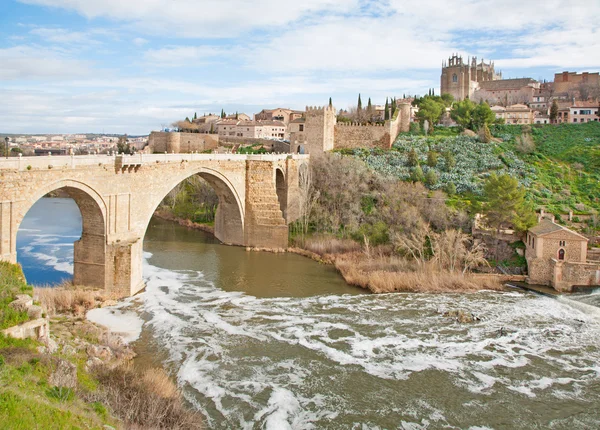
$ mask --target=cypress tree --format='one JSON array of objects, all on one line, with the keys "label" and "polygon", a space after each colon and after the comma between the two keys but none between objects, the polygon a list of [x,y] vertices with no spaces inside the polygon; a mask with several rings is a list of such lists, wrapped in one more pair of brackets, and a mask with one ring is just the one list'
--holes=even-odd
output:
[{"label": "cypress tree", "polygon": [[329,101],[329,106],[331,109],[332,105],[332,99],[330,96]]},{"label": "cypress tree", "polygon": [[357,110],[360,112],[362,109],[362,105],[361,96],[359,92],[357,107]]},{"label": "cypress tree", "polygon": [[386,96],[385,109],[384,116],[384,120],[388,120],[390,119],[389,112],[389,106],[388,99]]},{"label": "cypress tree", "polygon": [[193,119],[196,120],[197,118],[197,113],[195,112]]}]

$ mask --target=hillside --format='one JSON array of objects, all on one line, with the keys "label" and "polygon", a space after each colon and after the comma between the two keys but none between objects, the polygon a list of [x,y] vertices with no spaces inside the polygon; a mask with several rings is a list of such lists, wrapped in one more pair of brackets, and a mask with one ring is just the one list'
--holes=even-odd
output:
[{"label": "hillside", "polygon": [[[433,136],[401,134],[389,152],[376,149],[356,149],[343,152],[361,159],[378,172],[397,177],[402,180],[422,180],[430,190],[440,189],[454,193],[459,200],[478,200],[484,179],[493,172],[507,173],[516,178],[528,189],[528,198],[538,207],[544,207],[553,213],[566,213],[571,209],[577,214],[596,213],[600,208],[600,122],[583,124],[566,124],[538,127],[507,125],[493,126],[491,130],[495,142],[481,143],[478,138],[460,135],[457,129],[437,129]],[[524,135],[534,144],[525,145],[521,141]],[[421,172],[416,168],[415,153]]]}]

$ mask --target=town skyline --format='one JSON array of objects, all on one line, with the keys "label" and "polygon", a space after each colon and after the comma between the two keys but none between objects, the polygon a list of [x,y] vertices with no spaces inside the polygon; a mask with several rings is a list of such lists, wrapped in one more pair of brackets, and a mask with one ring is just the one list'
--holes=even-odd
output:
[{"label": "town skyline", "polygon": [[[492,13],[482,2],[449,9],[437,0],[418,7],[392,0],[384,3],[359,0],[341,3],[334,1],[310,1],[292,5],[279,5],[269,0],[254,2],[251,7],[240,1],[192,3],[117,1],[11,0],[4,3],[0,21],[2,40],[0,47],[0,133],[115,133],[146,134],[192,114],[244,112],[251,115],[265,108],[287,107],[302,110],[307,105],[325,105],[330,96],[338,109],[355,104],[358,93],[378,104],[388,97],[426,93],[430,87],[439,92],[441,63],[454,53],[492,61],[505,78],[529,77],[551,81],[556,73],[567,70],[577,72],[600,70],[600,50],[595,23],[600,15],[600,5],[571,6],[566,10],[557,2],[544,2],[544,6],[515,3]],[[430,12],[444,9],[437,17]]]}]

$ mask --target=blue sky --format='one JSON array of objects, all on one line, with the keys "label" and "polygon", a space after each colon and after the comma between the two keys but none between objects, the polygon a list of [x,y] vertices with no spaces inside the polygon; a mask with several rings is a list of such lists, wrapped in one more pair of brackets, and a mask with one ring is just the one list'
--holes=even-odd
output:
[{"label": "blue sky", "polygon": [[255,113],[263,108],[284,107],[303,109],[307,105],[325,105],[331,96],[337,109],[356,103],[357,94],[383,104],[385,97],[425,93],[430,86],[439,91],[440,65],[452,52],[492,59],[506,78],[524,76],[552,80],[555,71],[600,71],[600,2],[569,2],[549,0],[505,0],[501,3],[470,0],[378,0],[304,0],[300,2],[281,0],[0,0],[0,133],[65,133],[84,132],[146,134],[187,116],[219,111]]}]

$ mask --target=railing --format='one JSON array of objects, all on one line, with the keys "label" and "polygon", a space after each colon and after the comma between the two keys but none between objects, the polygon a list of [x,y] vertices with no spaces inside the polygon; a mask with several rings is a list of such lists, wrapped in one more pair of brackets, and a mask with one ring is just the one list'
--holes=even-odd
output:
[{"label": "railing", "polygon": [[206,161],[278,161],[290,158],[296,160],[304,160],[309,159],[309,155],[291,154],[211,154],[198,153],[178,154],[173,153],[157,154],[149,154],[140,153],[132,155],[73,155],[20,157],[0,158],[0,170],[17,170],[21,171],[35,169],[62,169],[77,168],[81,166],[104,165],[113,166],[117,164],[124,165],[140,165],[159,162]]}]

